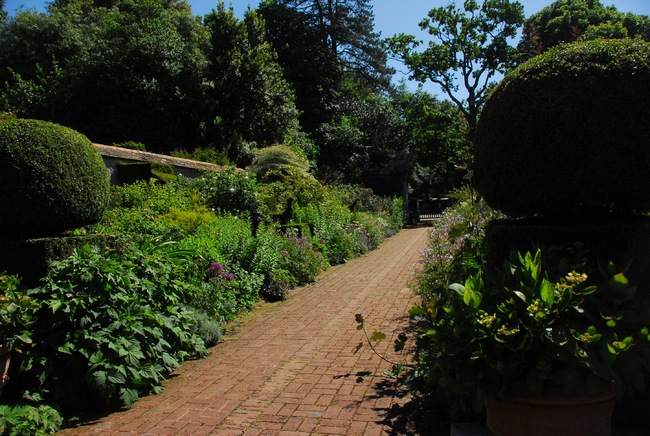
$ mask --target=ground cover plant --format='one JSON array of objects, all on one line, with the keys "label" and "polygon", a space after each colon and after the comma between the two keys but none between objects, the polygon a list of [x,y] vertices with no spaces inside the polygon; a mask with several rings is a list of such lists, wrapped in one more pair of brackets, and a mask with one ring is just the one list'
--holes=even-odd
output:
[{"label": "ground cover plant", "polygon": [[[109,205],[100,223],[83,228],[83,234],[118,235],[113,244],[89,244],[67,258],[51,263],[48,275],[35,288],[24,290],[35,305],[31,312],[35,320],[30,329],[30,340],[13,359],[11,380],[2,399],[11,408],[4,411],[13,429],[17,424],[14,418],[46,406],[67,418],[81,412],[78,407],[128,407],[140,396],[160,391],[162,382],[183,360],[203,357],[222,335],[224,324],[252,308],[261,299],[272,301],[285,299],[293,287],[315,281],[319,273],[334,263],[339,263],[374,248],[401,227],[401,201],[376,199],[371,193],[351,187],[326,187],[313,180],[308,185],[318,187],[317,197],[297,193],[295,180],[274,179],[273,191],[281,189],[282,184],[301,200],[294,203],[294,218],[285,226],[272,216],[255,174],[232,169],[190,181],[181,177],[166,183],[144,181],[111,188]],[[349,207],[355,196],[364,198],[363,207]],[[16,283],[18,277],[3,282]],[[310,203],[316,197],[320,202]]]}]

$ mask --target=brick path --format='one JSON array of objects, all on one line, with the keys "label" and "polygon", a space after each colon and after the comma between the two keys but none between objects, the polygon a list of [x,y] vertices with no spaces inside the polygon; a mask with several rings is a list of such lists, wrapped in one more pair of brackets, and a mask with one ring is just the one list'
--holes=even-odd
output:
[{"label": "brick path", "polygon": [[395,383],[382,373],[391,366],[372,353],[367,344],[355,355],[354,350],[363,339],[363,333],[356,330],[355,313],[364,314],[368,330],[380,329],[388,335],[377,350],[395,359],[403,360],[405,356],[396,356],[392,349],[393,340],[408,322],[406,314],[415,301],[408,284],[419,261],[419,253],[427,244],[427,228],[413,228],[404,230],[386,241],[379,249],[346,264],[331,268],[320,276],[317,283],[291,292],[288,300],[260,312],[210,350],[210,355],[204,359],[186,362],[166,384],[163,393],[138,400],[130,410],[112,414],[93,423],[60,432],[61,435],[97,434],[144,435],[306,435],[310,434],[361,435],[380,435],[392,432],[388,415],[393,407],[408,401]]}]

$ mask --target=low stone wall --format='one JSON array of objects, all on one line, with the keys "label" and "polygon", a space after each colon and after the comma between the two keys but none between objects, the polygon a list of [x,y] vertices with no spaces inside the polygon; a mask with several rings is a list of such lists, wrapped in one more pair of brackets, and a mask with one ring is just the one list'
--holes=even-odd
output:
[{"label": "low stone wall", "polygon": [[147,152],[100,144],[94,144],[103,157],[112,184],[121,184],[118,168],[121,163],[154,163],[171,165],[174,169],[175,174],[190,178],[194,178],[207,171],[223,171],[225,167],[219,165],[163,155]]}]

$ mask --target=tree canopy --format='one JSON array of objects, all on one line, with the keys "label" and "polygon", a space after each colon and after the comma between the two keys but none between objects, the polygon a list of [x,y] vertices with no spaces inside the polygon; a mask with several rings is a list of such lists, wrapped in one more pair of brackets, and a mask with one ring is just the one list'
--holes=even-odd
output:
[{"label": "tree canopy", "polygon": [[470,139],[477,122],[480,109],[486,99],[495,74],[505,72],[512,64],[516,49],[510,46],[508,41],[515,36],[524,19],[523,7],[518,1],[502,0],[465,0],[461,8],[452,3],[447,6],[431,9],[425,19],[421,21],[420,28],[427,31],[433,37],[423,51],[418,49],[422,42],[412,35],[399,34],[389,40],[390,51],[399,57],[410,70],[412,78],[422,83],[430,81],[438,85],[463,114],[468,125],[468,132]]},{"label": "tree canopy", "polygon": [[420,92],[414,95],[404,89],[396,91],[390,83],[392,71],[387,65],[387,54],[374,28],[374,14],[369,0],[265,0],[239,18],[222,0],[204,17],[194,16],[187,0],[53,0],[44,12],[23,9],[12,16],[2,14],[0,27],[0,110],[16,113],[20,117],[52,121],[78,130],[95,142],[110,144],[133,142],[145,144],[148,151],[191,154],[198,150],[205,156],[207,151],[242,167],[249,164],[258,149],[278,145],[303,151],[317,174],[331,181],[361,183],[387,195],[401,193],[409,183],[416,183],[414,167],[433,175],[426,180],[446,189],[456,153],[462,127],[458,109]]},{"label": "tree canopy", "polygon": [[650,41],[650,18],[646,16],[620,12],[613,6],[605,6],[598,0],[557,0],[528,18],[525,23],[522,38],[518,47],[522,54],[521,59],[526,60],[538,55],[559,44],[571,42],[581,39],[614,38],[638,37]]},{"label": "tree canopy", "polygon": [[277,55],[266,38],[265,22],[256,11],[248,11],[242,21],[237,20],[232,10],[227,10],[221,1],[216,9],[205,17],[205,23],[210,33],[211,42],[208,56],[207,99],[207,113],[211,117],[204,123],[207,140],[214,146],[227,145],[233,156],[244,158],[236,151],[244,146],[262,147],[284,142],[285,138],[290,132],[298,129],[298,114],[292,89],[283,76],[283,71],[277,61]]},{"label": "tree canopy", "polygon": [[306,19],[306,23],[317,32],[323,44],[336,59],[340,67],[347,73],[371,88],[378,89],[384,89],[389,86],[392,70],[386,66],[386,53],[382,50],[378,34],[374,32],[374,17],[370,0],[277,0],[278,4],[287,6],[301,12]]}]

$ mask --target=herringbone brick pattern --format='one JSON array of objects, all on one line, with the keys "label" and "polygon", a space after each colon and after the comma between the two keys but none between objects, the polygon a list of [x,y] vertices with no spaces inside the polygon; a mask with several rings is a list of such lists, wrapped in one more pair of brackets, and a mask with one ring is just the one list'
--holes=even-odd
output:
[{"label": "herringbone brick pattern", "polygon": [[92,423],[85,423],[76,428],[62,431],[62,435],[322,435],[381,435],[390,432],[386,416],[394,406],[405,402],[406,398],[394,382],[382,373],[391,366],[372,353],[367,344],[355,354],[355,348],[363,339],[363,333],[356,330],[355,313],[363,314],[368,329],[384,331],[388,338],[379,344],[378,351],[394,359],[405,359],[392,351],[392,342],[408,323],[407,311],[416,301],[408,285],[419,262],[419,253],[427,244],[427,228],[411,228],[402,231],[388,240],[377,250],[343,265],[332,268],[320,276],[317,283],[292,291],[288,300],[260,311],[211,349],[208,358],[185,363],[165,385],[165,392],[141,399],[129,410],[112,414]]}]

